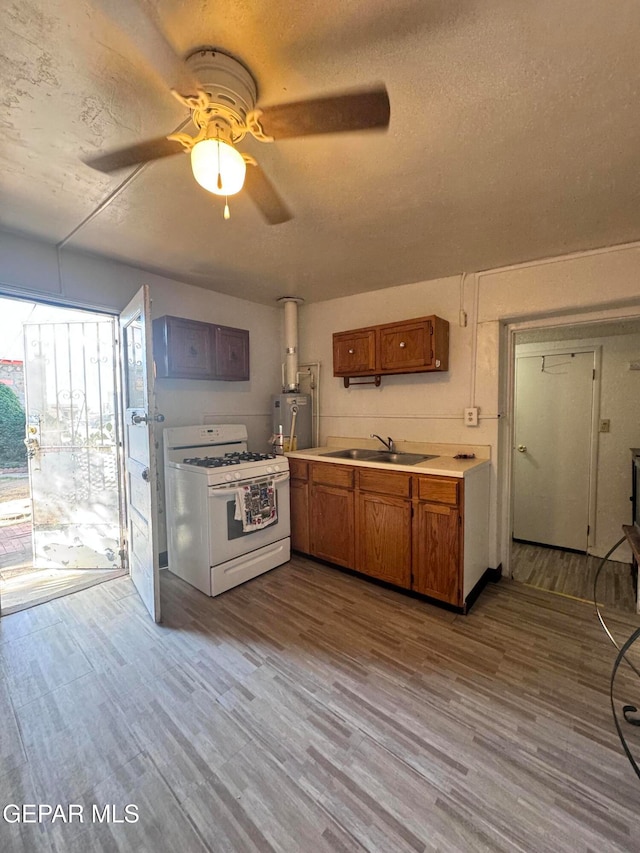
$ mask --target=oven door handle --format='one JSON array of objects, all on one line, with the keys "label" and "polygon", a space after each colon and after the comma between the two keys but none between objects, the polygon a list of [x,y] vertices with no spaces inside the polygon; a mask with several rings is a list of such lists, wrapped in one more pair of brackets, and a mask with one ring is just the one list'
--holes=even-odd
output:
[{"label": "oven door handle", "polygon": [[260,483],[267,481],[271,481],[275,484],[282,483],[290,479],[290,473],[286,472],[272,477],[267,476],[255,478],[251,480],[223,484],[209,487],[209,496],[224,496],[226,492],[238,490],[244,486]]}]

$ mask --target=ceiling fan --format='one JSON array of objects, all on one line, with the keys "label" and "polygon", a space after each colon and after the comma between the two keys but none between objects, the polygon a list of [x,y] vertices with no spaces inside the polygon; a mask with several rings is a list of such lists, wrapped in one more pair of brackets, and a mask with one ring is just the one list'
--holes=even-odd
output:
[{"label": "ceiling fan", "polygon": [[[95,0],[140,47],[169,85],[173,95],[188,108],[197,133],[193,136],[181,131],[86,159],[86,165],[106,173],[184,152],[190,153],[194,177],[206,189],[215,194],[227,197],[244,188],[269,225],[291,220],[292,214],[270,180],[254,158],[235,147],[249,133],[262,142],[313,135],[388,127],[390,117],[390,105],[386,88],[382,84],[365,89],[259,108],[257,86],[252,74],[243,62],[220,48],[207,46],[196,49],[183,62],[166,39],[151,7],[144,4],[144,0]],[[225,203],[224,216],[229,217],[228,203]]]}]

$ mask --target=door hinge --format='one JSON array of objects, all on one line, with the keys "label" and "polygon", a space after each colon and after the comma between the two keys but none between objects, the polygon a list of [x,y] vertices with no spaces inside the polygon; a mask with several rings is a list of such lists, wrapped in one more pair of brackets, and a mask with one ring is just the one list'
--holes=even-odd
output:
[{"label": "door hinge", "polygon": [[587,528],[587,535],[591,534],[590,533],[590,525],[588,525]]},{"label": "door hinge", "polygon": [[433,337],[434,331],[433,324],[432,326],[430,323],[430,335],[432,335]]},{"label": "door hinge", "polygon": [[123,570],[128,570],[129,566],[128,559],[128,552],[126,542],[123,541],[121,549],[119,550],[119,554],[121,561],[121,566]]},{"label": "door hinge", "polygon": [[595,367],[592,371],[592,380],[595,380],[596,376],[596,371]]}]

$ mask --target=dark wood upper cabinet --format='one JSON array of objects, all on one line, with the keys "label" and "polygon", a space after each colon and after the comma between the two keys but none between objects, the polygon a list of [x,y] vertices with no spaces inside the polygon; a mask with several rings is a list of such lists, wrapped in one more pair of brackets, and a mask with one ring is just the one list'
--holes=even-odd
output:
[{"label": "dark wood upper cabinet", "polygon": [[335,333],[333,337],[333,354],[334,376],[349,377],[360,377],[448,370],[449,336],[449,322],[432,314],[432,316]]},{"label": "dark wood upper cabinet", "polygon": [[217,379],[232,381],[241,381],[249,379],[250,371],[249,366],[250,362],[249,355],[249,331],[216,325],[213,329],[214,335],[214,372]]},{"label": "dark wood upper cabinet", "polygon": [[153,350],[157,377],[191,378],[210,379],[213,368],[212,338],[209,324],[171,316],[164,316],[153,321]]},{"label": "dark wood upper cabinet", "polygon": [[153,321],[153,347],[157,378],[173,378],[242,381],[250,379],[249,360],[249,331],[166,315]]}]

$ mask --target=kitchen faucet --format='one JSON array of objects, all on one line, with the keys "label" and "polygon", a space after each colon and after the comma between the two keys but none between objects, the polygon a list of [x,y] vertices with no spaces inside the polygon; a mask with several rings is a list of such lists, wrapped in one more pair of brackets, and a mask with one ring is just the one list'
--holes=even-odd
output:
[{"label": "kitchen faucet", "polygon": [[395,453],[395,447],[394,442],[391,437],[387,437],[387,441],[377,434],[370,434],[370,438],[377,438],[385,447],[390,453]]}]

